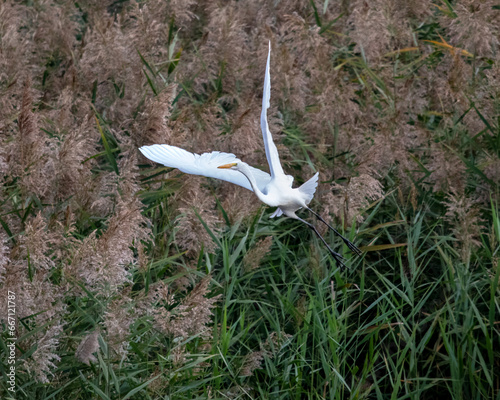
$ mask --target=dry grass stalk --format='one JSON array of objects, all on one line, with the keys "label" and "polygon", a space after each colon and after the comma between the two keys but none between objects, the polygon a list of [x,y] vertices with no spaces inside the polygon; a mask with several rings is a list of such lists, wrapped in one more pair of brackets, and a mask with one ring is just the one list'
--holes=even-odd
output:
[{"label": "dry grass stalk", "polygon": [[454,191],[448,195],[446,203],[447,211],[444,218],[451,224],[453,234],[457,240],[456,245],[459,250],[462,259],[464,263],[468,263],[473,249],[483,245],[480,240],[481,228],[481,224],[480,211],[477,202],[467,196],[456,191]]},{"label": "dry grass stalk", "polygon": [[95,329],[95,331],[89,334],[82,339],[75,353],[76,359],[88,365],[92,362],[96,362],[97,360],[93,354],[99,350],[99,344],[98,339],[99,335],[99,331]]},{"label": "dry grass stalk", "polygon": [[272,244],[273,236],[267,236],[254,245],[245,255],[243,259],[243,263],[246,271],[248,272],[254,270],[258,268],[262,260],[270,251]]},{"label": "dry grass stalk", "polygon": [[367,174],[363,174],[358,177],[351,178],[348,184],[344,186],[335,183],[331,186],[334,191],[338,191],[338,195],[330,192],[325,195],[323,200],[324,208],[324,213],[327,215],[333,214],[341,221],[345,221],[348,225],[354,220],[361,223],[363,219],[362,211],[372,202],[380,198],[385,194],[380,181]]}]

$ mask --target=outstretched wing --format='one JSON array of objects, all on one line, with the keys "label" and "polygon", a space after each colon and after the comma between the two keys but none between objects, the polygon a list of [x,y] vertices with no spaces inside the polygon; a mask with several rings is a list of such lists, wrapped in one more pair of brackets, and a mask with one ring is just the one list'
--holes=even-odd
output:
[{"label": "outstretched wing", "polygon": [[[219,169],[218,167],[222,165],[237,162],[241,162],[234,154],[215,151],[214,152],[199,154],[192,153],[178,147],[164,144],[157,144],[149,146],[144,146],[139,149],[146,158],[169,167],[176,168],[185,173],[209,177],[227,181],[253,191],[248,179],[241,173],[237,171],[229,169]],[[262,192],[271,179],[269,174],[253,167],[249,166],[257,182],[258,187]]]},{"label": "outstretched wing", "polygon": [[270,91],[271,87],[270,80],[270,62],[271,44],[269,41],[269,50],[265,74],[261,119],[261,127],[265,148],[266,155],[270,169],[271,177],[274,178],[279,175],[285,175],[280,162],[278,151],[274,142],[268,125],[267,116],[267,110],[270,105]]}]

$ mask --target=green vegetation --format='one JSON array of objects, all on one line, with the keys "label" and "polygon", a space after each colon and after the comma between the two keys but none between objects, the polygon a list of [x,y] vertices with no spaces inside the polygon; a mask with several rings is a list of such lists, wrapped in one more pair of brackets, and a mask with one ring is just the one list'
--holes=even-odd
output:
[{"label": "green vegetation", "polygon": [[[1,2],[0,6],[0,272],[2,332],[0,398],[30,399],[500,399],[500,109],[499,6],[490,1],[424,1],[409,5],[394,0],[273,2],[150,1],[63,2],[49,1]],[[340,271],[320,241],[300,222],[284,218],[269,219],[272,212],[245,189],[150,164],[136,149],[144,144],[169,143],[197,152],[216,150],[232,152],[248,163],[267,169],[259,125],[260,104],[268,39],[272,42],[270,126],[286,169],[301,183],[318,169],[321,183],[311,205],[364,251],[363,257],[352,256],[340,240],[327,232],[326,239],[346,257],[347,270]],[[9,346],[15,342],[15,394],[9,391]],[[11,341],[9,310],[15,309],[15,341]],[[7,293],[15,293],[15,307],[7,303]]]}]

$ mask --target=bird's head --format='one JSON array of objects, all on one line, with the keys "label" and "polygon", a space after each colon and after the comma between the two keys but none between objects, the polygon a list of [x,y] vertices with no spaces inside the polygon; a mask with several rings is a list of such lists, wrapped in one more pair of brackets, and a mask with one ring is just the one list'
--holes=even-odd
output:
[{"label": "bird's head", "polygon": [[235,169],[233,170],[237,169],[238,164],[236,163],[228,163],[230,164],[225,164],[218,167],[220,169]]}]

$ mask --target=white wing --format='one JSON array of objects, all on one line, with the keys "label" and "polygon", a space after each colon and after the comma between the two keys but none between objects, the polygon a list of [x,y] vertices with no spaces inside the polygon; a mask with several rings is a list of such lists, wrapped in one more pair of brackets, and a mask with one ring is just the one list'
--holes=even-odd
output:
[{"label": "white wing", "polygon": [[265,74],[261,119],[261,128],[265,147],[266,155],[270,169],[271,177],[274,178],[278,175],[285,175],[280,162],[278,151],[274,142],[268,125],[267,116],[267,110],[270,105],[270,91],[271,87],[270,82],[270,62],[271,44],[269,41],[269,50]]},{"label": "white wing", "polygon": [[[229,169],[218,169],[219,166],[235,162],[241,162],[234,154],[215,151],[210,153],[196,154],[174,146],[163,144],[157,144],[149,146],[144,146],[139,149],[146,158],[169,167],[176,168],[185,173],[196,175],[200,175],[227,181],[253,191],[248,179],[241,173],[237,171]],[[271,179],[269,174],[253,167],[249,166],[257,182],[258,187],[262,192]]]}]

